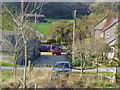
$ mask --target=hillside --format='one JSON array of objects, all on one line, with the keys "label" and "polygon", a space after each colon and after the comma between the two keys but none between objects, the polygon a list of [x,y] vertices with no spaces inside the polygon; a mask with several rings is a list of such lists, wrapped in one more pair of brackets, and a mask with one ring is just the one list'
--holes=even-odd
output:
[{"label": "hillside", "polygon": [[70,2],[51,2],[47,4],[46,4],[43,9],[44,10],[43,14],[47,17],[45,18],[72,18],[73,16],[73,10],[76,9],[77,10],[77,14],[83,15],[91,13],[90,12],[89,7],[90,6],[84,3],[80,3]]},{"label": "hillside", "polygon": [[[82,3],[68,2],[50,2],[46,4],[45,4],[43,8],[43,12],[42,15],[43,13],[46,17],[47,18],[72,18],[73,16],[72,14],[74,9],[76,9],[78,14],[82,15],[89,14],[90,12],[89,8],[89,4],[88,3],[86,4],[87,3]],[[21,8],[19,7],[21,7],[21,3],[19,2],[6,2],[8,3],[4,3],[8,6],[6,7],[10,7],[13,13],[17,13],[15,12],[19,13]],[[27,10],[27,13],[31,12],[34,7],[34,3],[32,2],[30,2]],[[26,8],[28,4],[27,2],[25,3],[24,4],[24,8]],[[38,14],[39,10],[40,9],[36,10]]]}]

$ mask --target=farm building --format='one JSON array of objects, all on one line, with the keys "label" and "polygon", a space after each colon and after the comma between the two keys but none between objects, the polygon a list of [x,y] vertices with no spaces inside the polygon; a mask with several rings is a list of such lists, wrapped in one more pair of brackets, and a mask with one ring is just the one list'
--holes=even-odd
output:
[{"label": "farm building", "polygon": [[[22,33],[24,34],[26,34],[21,31],[12,31],[8,30],[10,31],[0,31],[0,37],[1,35],[0,44],[0,51],[2,59],[1,61],[4,62],[10,63],[14,63],[14,60],[16,60],[16,63],[22,65],[20,64],[24,64],[24,45],[23,40]],[[27,47],[27,59],[29,60],[37,56],[38,54],[39,56],[38,43],[35,39],[34,39],[30,37],[29,36],[29,40],[28,40],[26,45]]]},{"label": "farm building", "polygon": [[28,22],[45,22],[44,18],[46,17],[44,15],[34,14],[26,14],[24,17],[25,21]]}]

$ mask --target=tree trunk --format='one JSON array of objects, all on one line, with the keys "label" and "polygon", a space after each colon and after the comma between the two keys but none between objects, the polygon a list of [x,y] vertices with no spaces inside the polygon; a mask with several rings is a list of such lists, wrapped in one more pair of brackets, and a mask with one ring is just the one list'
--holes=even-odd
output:
[{"label": "tree trunk", "polygon": [[15,78],[16,76],[16,72],[17,64],[16,66],[17,58],[17,51],[14,56],[15,58],[14,64],[13,67],[13,74]]}]

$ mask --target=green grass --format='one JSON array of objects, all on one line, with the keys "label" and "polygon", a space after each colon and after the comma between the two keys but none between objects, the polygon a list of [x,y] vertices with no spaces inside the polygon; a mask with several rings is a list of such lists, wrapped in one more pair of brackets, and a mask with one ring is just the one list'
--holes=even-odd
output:
[{"label": "green grass", "polygon": [[117,78],[117,82],[120,86],[120,71],[117,76],[118,76]]},{"label": "green grass", "polygon": [[14,64],[4,62],[0,62],[0,65],[5,66],[13,66]]},{"label": "green grass", "polygon": [[[5,66],[13,66],[14,64],[4,62],[0,62],[0,65]],[[24,66],[22,65],[16,65],[19,66]]]},{"label": "green grass", "polygon": [[[106,76],[110,76],[109,77],[113,76],[113,72],[102,72],[100,73]],[[120,84],[120,71],[117,76],[117,82],[119,86]]]},{"label": "green grass", "polygon": [[[44,19],[46,20],[50,23],[37,23],[36,26],[36,30],[42,34],[46,37],[48,34],[50,30],[50,27],[53,22],[56,22],[62,20],[60,21],[64,21],[73,20],[71,19]],[[35,22],[29,22],[29,24],[31,27],[34,23]]]},{"label": "green grass", "polygon": [[53,22],[60,21],[64,21],[73,20],[71,19],[44,19],[47,20],[49,22]]},{"label": "green grass", "polygon": [[50,28],[50,25],[52,24],[48,23],[37,23],[36,30],[41,33],[45,36],[47,36],[49,32]]},{"label": "green grass", "polygon": [[[14,77],[12,71],[12,69],[2,69],[2,74],[0,74],[0,78],[6,80],[10,79],[10,78]],[[22,71],[16,71],[16,76],[22,76],[24,72]]]},{"label": "green grass", "polygon": [[102,74],[106,76],[110,76],[109,77],[113,76],[113,72],[99,72]]},{"label": "green grass", "polygon": [[13,76],[12,72],[12,68],[11,70],[9,69],[2,69],[2,74],[0,76],[1,79],[9,79]]}]

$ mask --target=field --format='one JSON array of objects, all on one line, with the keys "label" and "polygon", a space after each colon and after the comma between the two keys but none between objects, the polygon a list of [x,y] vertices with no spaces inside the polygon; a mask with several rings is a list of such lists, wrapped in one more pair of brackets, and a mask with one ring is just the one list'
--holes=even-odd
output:
[{"label": "field", "polygon": [[62,21],[66,21],[71,20],[73,19],[44,19],[51,23],[51,22]]},{"label": "field", "polygon": [[49,32],[50,28],[50,23],[37,23],[36,28],[37,31],[41,33],[45,36],[47,36]]},{"label": "field", "polygon": [[[53,22],[62,21],[67,21],[72,19],[44,19],[48,21],[48,23],[37,23],[36,26],[36,30],[42,34],[46,37],[48,34],[50,30],[50,27]],[[30,26],[34,25],[33,24],[33,22],[30,22]]]}]

